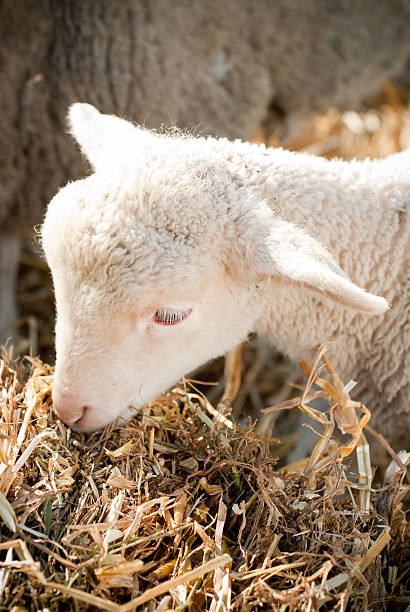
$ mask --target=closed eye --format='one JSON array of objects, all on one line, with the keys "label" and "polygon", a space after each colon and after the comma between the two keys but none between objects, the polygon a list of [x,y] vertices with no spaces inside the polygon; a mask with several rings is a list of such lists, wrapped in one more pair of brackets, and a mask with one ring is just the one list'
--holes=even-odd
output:
[{"label": "closed eye", "polygon": [[180,311],[169,309],[163,308],[156,311],[153,319],[155,323],[168,326],[173,325],[179,324],[189,316],[191,312],[191,309],[184,311]]}]

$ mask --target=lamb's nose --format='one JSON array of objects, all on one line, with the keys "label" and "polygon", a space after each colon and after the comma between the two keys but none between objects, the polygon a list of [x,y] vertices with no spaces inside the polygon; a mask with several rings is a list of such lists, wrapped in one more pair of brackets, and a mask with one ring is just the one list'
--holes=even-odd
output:
[{"label": "lamb's nose", "polygon": [[68,426],[72,426],[82,418],[87,408],[86,406],[82,406],[77,402],[67,393],[60,393],[53,391],[53,407],[59,419]]},{"label": "lamb's nose", "polygon": [[61,421],[65,423],[66,425],[70,427],[80,420],[83,416],[86,410],[86,406],[82,408],[80,413],[77,414],[72,416],[60,416],[57,408],[55,406],[55,410]]},{"label": "lamb's nose", "polygon": [[74,413],[67,411],[56,403],[54,403],[54,409],[59,419],[68,426],[72,426],[82,418],[86,410],[86,407],[82,407]]}]

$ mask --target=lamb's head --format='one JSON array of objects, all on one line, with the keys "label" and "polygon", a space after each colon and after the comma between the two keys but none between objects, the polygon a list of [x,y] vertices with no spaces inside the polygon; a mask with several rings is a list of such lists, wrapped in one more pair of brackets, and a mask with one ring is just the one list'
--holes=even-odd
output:
[{"label": "lamb's head", "polygon": [[[224,225],[235,195],[233,187],[193,139],[179,139],[153,134],[114,117],[104,116],[86,105],[76,105],[70,113],[73,131],[94,167],[95,173],[62,189],[50,203],[42,231],[43,247],[53,275],[57,309],[56,342],[57,357],[53,393],[54,406],[62,420],[80,430],[93,430],[119,417],[129,418],[133,410],[152,399],[195,367],[233,347],[252,329],[253,322],[245,312],[249,294],[240,291],[233,276],[228,274],[218,250],[225,240]],[[181,145],[183,154],[176,154]]]},{"label": "lamb's head", "polygon": [[42,232],[43,247],[53,275],[57,309],[56,340],[57,357],[53,393],[54,406],[61,419],[81,431],[92,431],[119,417],[126,418],[188,372],[211,358],[222,354],[244,339],[260,315],[263,299],[258,299],[260,280],[267,276],[305,285],[353,308],[367,312],[381,312],[387,307],[383,299],[367,294],[348,280],[324,248],[300,230],[276,217],[264,202],[259,202],[252,189],[219,159],[205,140],[152,134],[117,118],[102,115],[87,105],[73,105],[71,112],[72,130],[96,172],[91,177],[69,184],[50,202]]}]

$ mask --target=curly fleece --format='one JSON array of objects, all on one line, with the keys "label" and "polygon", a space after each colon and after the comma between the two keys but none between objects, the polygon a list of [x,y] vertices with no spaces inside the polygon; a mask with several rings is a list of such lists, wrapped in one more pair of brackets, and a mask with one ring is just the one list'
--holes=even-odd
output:
[{"label": "curly fleece", "polygon": [[[208,359],[228,350],[251,330],[268,335],[277,347],[294,359],[307,357],[317,343],[327,343],[330,358],[345,381],[352,378],[359,382],[356,394],[368,404],[377,427],[397,444],[407,442],[410,431],[410,341],[409,258],[410,150],[379,160],[351,161],[333,160],[225,139],[187,137],[177,133],[166,135],[143,129],[115,117],[103,115],[88,105],[73,105],[71,113],[72,131],[95,170],[92,176],[64,187],[50,204],[43,229],[43,244],[56,284],[57,309],[61,327],[65,326],[64,294],[76,295],[69,312],[78,319],[103,307],[130,310],[148,295],[154,304],[156,295],[175,295],[202,279],[214,293],[212,313],[227,313],[206,319],[212,338],[208,351],[194,350],[187,370],[175,372],[179,376]],[[63,342],[57,352],[57,371],[60,361],[67,363]],[[61,377],[70,381],[67,372]]]}]

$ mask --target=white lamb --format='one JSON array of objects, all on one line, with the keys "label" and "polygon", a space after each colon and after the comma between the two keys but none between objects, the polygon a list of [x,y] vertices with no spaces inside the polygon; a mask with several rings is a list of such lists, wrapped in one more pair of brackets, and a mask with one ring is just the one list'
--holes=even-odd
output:
[{"label": "white lamb", "polygon": [[396,444],[408,442],[410,427],[410,336],[409,263],[410,151],[376,161],[348,162],[325,159],[241,142],[154,133],[113,116],[102,115],[90,105],[74,104],[69,115],[73,133],[96,173],[64,187],[50,203],[42,231],[44,250],[53,275],[57,307],[56,341],[57,357],[53,395],[55,410],[62,420],[80,431],[93,431],[119,417],[128,418],[138,408],[205,361],[231,350],[253,330],[269,336],[278,348],[295,359],[307,356],[314,345],[326,342],[335,366],[344,377],[359,380],[358,394],[373,411],[375,424]]}]

